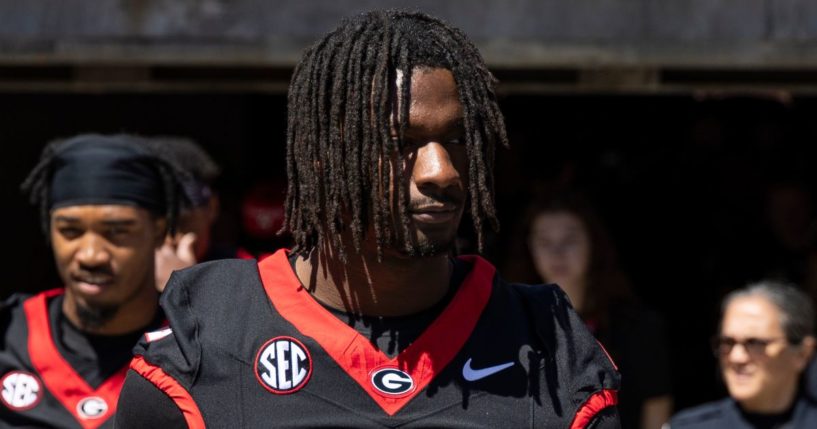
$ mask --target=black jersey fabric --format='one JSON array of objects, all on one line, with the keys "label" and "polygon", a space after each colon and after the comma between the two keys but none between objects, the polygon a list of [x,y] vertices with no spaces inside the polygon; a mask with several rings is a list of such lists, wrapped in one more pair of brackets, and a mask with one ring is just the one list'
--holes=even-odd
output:
[{"label": "black jersey fabric", "polygon": [[[393,357],[410,345],[443,310],[453,297],[459,286],[470,270],[470,265],[454,258],[451,262],[452,273],[448,291],[440,301],[431,307],[416,314],[397,317],[388,317],[362,316],[335,309],[323,304],[324,308],[359,333],[369,339],[371,343],[389,357]],[[134,426],[138,427],[147,424],[141,414],[149,412],[152,427],[169,428],[183,428],[187,427],[182,413],[171,398],[137,373],[131,370],[126,377],[125,386],[121,394],[124,401],[136,401],[150,405],[150,407],[125,407],[117,412],[117,427]],[[289,257],[290,265],[294,268],[294,257]]]},{"label": "black jersey fabric", "polygon": [[[316,302],[297,280],[283,250],[257,264],[251,261],[220,261],[203,264],[174,274],[161,300],[172,330],[140,343],[120,400],[117,427],[163,427],[156,410],[171,398],[185,421],[177,427],[360,427],[364,428],[415,427],[619,427],[615,402],[620,380],[612,362],[568,304],[565,295],[556,287],[509,284],[499,278],[490,264],[478,257],[460,257],[472,267],[448,303],[417,338],[393,358],[380,351],[370,340]],[[144,385],[146,380],[156,387],[152,395],[130,396],[131,386]]]},{"label": "black jersey fabric", "polygon": [[[56,289],[30,297],[16,294],[4,302],[0,314],[0,321],[3,331],[0,351],[0,427],[104,428],[113,426],[113,417],[118,398],[132,354],[132,349],[144,330],[117,336],[88,335],[72,325],[62,312],[63,289]],[[164,318],[158,313],[156,320],[145,329],[156,329]]]},{"label": "black jersey fabric", "polygon": [[775,414],[759,414],[745,412],[732,398],[727,398],[695,407],[681,412],[670,420],[669,425],[670,429],[718,429],[722,428],[747,429],[810,429],[817,428],[817,404],[810,398],[800,392],[791,408],[783,413]]}]

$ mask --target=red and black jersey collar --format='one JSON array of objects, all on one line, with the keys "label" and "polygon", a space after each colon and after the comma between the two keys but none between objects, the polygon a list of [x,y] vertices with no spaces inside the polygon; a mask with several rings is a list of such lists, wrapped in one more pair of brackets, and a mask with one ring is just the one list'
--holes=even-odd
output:
[{"label": "red and black jersey collar", "polygon": [[[448,306],[441,313],[414,342],[394,358],[390,358],[374,347],[369,340],[334,316],[311,296],[292,270],[286,250],[280,250],[258,264],[261,278],[267,294],[277,312],[303,334],[312,338],[323,348],[348,375],[353,378],[388,415],[393,415],[428,385],[430,381],[442,371],[460,350],[470,336],[491,295],[495,268],[487,261],[477,256],[460,256],[461,260],[471,263],[473,267]],[[370,371],[383,366],[397,368],[408,373],[415,382],[416,387],[410,394],[397,398],[380,395],[369,381]]]},{"label": "red and black jersey collar", "polygon": [[[119,394],[129,365],[124,366],[95,389],[92,389],[82,377],[78,375],[57,349],[53,338],[48,317],[47,303],[48,299],[62,294],[64,289],[53,289],[34,296],[26,300],[23,304],[28,326],[28,350],[33,367],[40,376],[51,394],[56,398],[84,429],[94,429],[100,426],[115,414]],[[92,419],[84,418],[79,414],[79,405],[82,400],[94,397],[100,398],[108,404],[105,413]]]}]

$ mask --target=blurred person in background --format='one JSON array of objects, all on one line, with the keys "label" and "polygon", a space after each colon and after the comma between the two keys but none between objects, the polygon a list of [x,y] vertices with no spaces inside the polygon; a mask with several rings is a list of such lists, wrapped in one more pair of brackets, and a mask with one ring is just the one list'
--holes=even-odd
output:
[{"label": "blurred person in background", "polygon": [[241,202],[241,229],[238,246],[212,243],[212,230],[219,217],[221,204],[216,184],[221,175],[221,168],[202,147],[190,139],[175,137],[156,137],[148,142],[155,151],[189,174],[183,185],[186,197],[180,211],[176,232],[167,236],[164,244],[156,253],[156,285],[162,291],[173,271],[189,267],[199,262],[229,258],[254,259],[263,257],[291,244],[290,236],[278,234],[283,226],[286,185],[275,182],[258,182],[250,187]]},{"label": "blurred person in background", "polygon": [[512,279],[534,283],[542,281],[559,285],[567,294],[573,306],[599,341],[607,348],[622,374],[619,409],[623,428],[659,428],[672,414],[672,406],[669,355],[663,319],[638,300],[632,292],[627,278],[618,266],[615,249],[600,220],[588,202],[576,192],[566,191],[543,196],[534,200],[526,214],[520,243],[526,243],[525,250],[516,260],[518,265],[511,270],[520,277]]},{"label": "blurred person in background", "polygon": [[236,257],[235,251],[212,246],[211,238],[212,228],[219,216],[220,206],[219,196],[214,189],[214,185],[221,172],[220,168],[205,150],[190,139],[175,137],[156,137],[149,140],[148,145],[168,162],[185,171],[188,175],[182,184],[185,195],[180,211],[176,230],[167,236],[163,244],[156,252],[155,262],[156,266],[156,284],[161,292],[173,271],[183,269],[202,261],[209,260]]},{"label": "blurred person in background", "polygon": [[796,429],[817,427],[817,404],[802,382],[802,376],[814,351],[815,343],[814,328],[815,318],[813,305],[805,294],[792,285],[767,280],[732,292],[724,298],[719,332],[713,342],[714,351],[719,361],[721,373],[730,397],[683,411],[674,417],[667,426],[673,429],[742,428],[777,428]]},{"label": "blurred person in background", "polygon": [[252,185],[245,194],[241,203],[241,235],[239,242],[238,257],[244,259],[260,259],[273,253],[277,250],[283,248],[290,248],[293,244],[291,236],[285,232],[281,231],[284,225],[285,213],[286,182],[272,180],[261,180]]},{"label": "blurred person in background", "polygon": [[182,174],[149,150],[144,139],[124,135],[108,136],[87,134],[51,143],[43,151],[39,162],[22,186],[39,210],[43,230],[53,250],[54,257],[64,288],[50,290],[31,297],[13,294],[0,308],[0,386],[0,427],[22,427],[93,428],[113,426],[113,416],[134,346],[145,331],[158,329],[165,320],[159,306],[154,274],[154,255],[168,231],[172,231],[182,190],[179,185]]}]

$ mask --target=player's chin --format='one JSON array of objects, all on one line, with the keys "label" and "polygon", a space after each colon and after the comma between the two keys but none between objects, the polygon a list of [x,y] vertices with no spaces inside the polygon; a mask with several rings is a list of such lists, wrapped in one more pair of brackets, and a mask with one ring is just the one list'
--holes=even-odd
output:
[{"label": "player's chin", "polygon": [[430,257],[449,254],[455,246],[456,240],[456,231],[451,231],[443,234],[435,235],[427,235],[421,232],[417,234],[413,244],[413,256],[426,257]]}]

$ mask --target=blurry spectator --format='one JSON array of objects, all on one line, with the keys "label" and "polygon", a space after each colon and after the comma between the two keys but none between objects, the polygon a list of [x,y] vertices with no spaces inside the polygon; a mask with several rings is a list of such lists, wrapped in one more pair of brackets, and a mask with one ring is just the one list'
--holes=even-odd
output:
[{"label": "blurry spectator", "polygon": [[183,183],[186,199],[180,212],[176,233],[167,236],[164,244],[156,253],[156,286],[161,291],[174,270],[183,269],[201,261],[231,257],[235,257],[235,251],[226,251],[222,249],[214,249],[211,243],[211,229],[219,214],[220,204],[219,197],[212,187],[220,174],[220,168],[200,146],[188,139],[172,137],[162,137],[151,139],[150,145],[167,160],[188,173],[190,177]]},{"label": "blurry spectator", "polygon": [[795,287],[781,283],[766,281],[730,293],[723,301],[719,333],[713,342],[714,351],[719,360],[721,372],[729,393],[729,398],[702,405],[680,413],[672,419],[669,426],[673,429],[698,428],[817,428],[817,403],[801,387],[801,376],[815,348],[814,325],[814,308],[806,295]]},{"label": "blurry spectator", "polygon": [[556,283],[567,293],[574,307],[593,333],[608,350],[617,364],[622,375],[619,409],[623,428],[658,428],[671,416],[672,406],[669,360],[663,321],[657,314],[644,306],[633,294],[626,277],[619,268],[612,243],[594,212],[586,201],[576,194],[566,193],[554,197],[541,199],[533,204],[527,214],[523,233],[528,252],[520,259],[534,269],[516,266],[520,281]]}]

